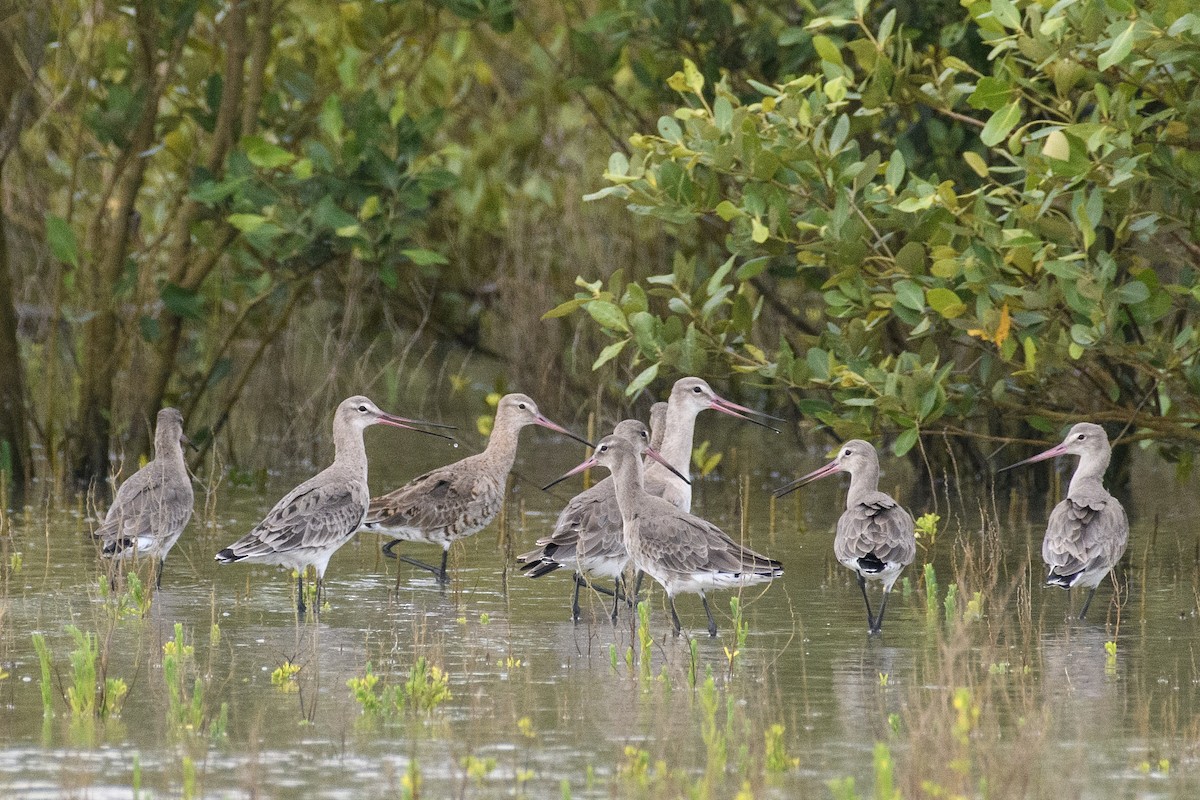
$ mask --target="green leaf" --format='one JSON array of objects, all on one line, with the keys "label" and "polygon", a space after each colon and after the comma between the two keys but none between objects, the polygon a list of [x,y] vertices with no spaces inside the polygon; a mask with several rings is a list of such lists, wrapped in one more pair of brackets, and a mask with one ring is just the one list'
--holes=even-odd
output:
[{"label": "green leaf", "polygon": [[727,222],[737,217],[745,215],[742,210],[728,200],[723,200],[718,204],[714,210],[717,215],[723,220]]},{"label": "green leaf", "polygon": [[1133,42],[1133,35],[1138,22],[1134,19],[1124,31],[1114,38],[1109,48],[1098,58],[1097,63],[1099,70],[1104,71],[1121,62],[1130,54]]},{"label": "green leaf", "polygon": [[929,290],[926,294],[926,300],[930,307],[946,318],[952,319],[962,315],[967,309],[955,292],[947,288],[938,287]]},{"label": "green leaf", "polygon": [[689,89],[697,95],[701,94],[705,84],[705,80],[703,75],[697,67],[690,59],[684,58],[684,73],[686,82]]},{"label": "green leaf", "polygon": [[995,112],[1011,101],[1012,87],[1007,81],[990,76],[979,79],[973,92],[968,98],[968,104],[974,109],[985,109]]},{"label": "green leaf", "polygon": [[904,177],[906,169],[906,164],[905,159],[901,151],[898,149],[893,152],[887,168],[885,172],[885,183],[895,189],[899,189]]},{"label": "green leaf", "polygon": [[1010,0],[991,0],[991,6],[993,17],[1001,24],[1010,29],[1018,29],[1021,27],[1020,14],[1013,2]]},{"label": "green leaf", "polygon": [[892,448],[893,452],[896,457],[901,457],[911,450],[918,440],[919,432],[918,428],[908,428],[902,432],[896,439]]},{"label": "green leaf", "polygon": [[1065,134],[1060,130],[1053,130],[1047,136],[1042,149],[1042,154],[1048,157],[1063,161],[1069,160],[1071,155],[1069,142]]},{"label": "green leaf", "polygon": [[45,224],[46,234],[46,240],[55,259],[64,264],[74,267],[78,267],[78,252],[76,236],[70,225],[64,219],[52,214],[47,216]]},{"label": "green leaf", "polygon": [[713,104],[714,123],[721,132],[728,132],[731,128],[733,117],[733,109],[729,100],[723,96],[718,96]]},{"label": "green leaf", "polygon": [[577,298],[565,302],[559,305],[542,315],[541,319],[544,320],[563,317],[575,311],[589,300],[586,298]]},{"label": "green leaf", "polygon": [[994,147],[1006,138],[1019,121],[1021,117],[1020,101],[1014,100],[992,115],[980,134],[980,140],[989,147]]},{"label": "green leaf", "polygon": [[661,116],[658,121],[658,129],[660,136],[668,141],[675,143],[680,143],[683,137],[682,130],[676,120],[669,116]]},{"label": "green leaf", "polygon": [[818,35],[813,37],[812,43],[817,53],[823,60],[841,66],[845,64],[839,49],[829,38],[823,35]]},{"label": "green leaf", "polygon": [[1150,291],[1146,284],[1138,280],[1134,280],[1121,286],[1116,292],[1116,296],[1121,303],[1129,305],[1143,302],[1150,297]]},{"label": "green leaf", "polygon": [[839,116],[829,140],[829,150],[831,154],[835,154],[839,152],[848,137],[850,126],[850,121],[848,115],[842,114]]},{"label": "green leaf", "polygon": [[605,328],[611,330],[618,330],[626,332],[630,330],[624,313],[612,302],[601,300],[592,300],[586,303],[585,308],[595,321]]},{"label": "green leaf", "polygon": [[895,284],[894,289],[897,300],[900,304],[916,311],[923,311],[925,307],[925,300],[924,293],[921,287],[913,281],[907,280],[901,280]]},{"label": "green leaf", "polygon": [[295,159],[294,155],[283,148],[269,142],[260,136],[251,135],[243,139],[245,153],[248,160],[255,166],[265,169],[275,169],[292,163]]},{"label": "green leaf", "polygon": [[629,162],[627,157],[622,152],[613,152],[608,161],[608,173],[614,176],[623,176],[627,175],[629,167]]},{"label": "green leaf", "polygon": [[963,153],[964,160],[973,171],[982,178],[986,178],[989,173],[988,165],[980,155],[973,151],[968,150]]},{"label": "green leaf", "polygon": [[758,244],[764,243],[769,237],[770,233],[768,227],[764,225],[756,215],[751,221],[752,230],[751,235],[752,240]]},{"label": "green leaf", "polygon": [[186,289],[176,284],[169,282],[164,284],[160,292],[161,297],[166,308],[177,317],[189,319],[200,319],[203,315],[203,306],[202,299],[195,291]]},{"label": "green leaf", "polygon": [[619,355],[629,341],[628,339],[623,339],[605,347],[592,365],[592,371],[596,370]]},{"label": "green leaf", "polygon": [[449,263],[448,259],[443,254],[430,250],[422,248],[413,248],[400,251],[404,256],[418,266],[444,265]]},{"label": "green leaf", "polygon": [[641,372],[629,385],[626,390],[626,395],[631,397],[635,396],[647,386],[656,378],[660,364],[656,363]]},{"label": "green leaf", "polygon": [[728,260],[721,265],[713,274],[708,281],[706,285],[706,292],[710,295],[715,295],[722,286],[724,279],[732,270],[734,262],[734,258],[732,255]]},{"label": "green leaf", "polygon": [[230,225],[242,232],[248,234],[253,232],[264,225],[267,221],[267,217],[256,214],[232,214],[227,219]]}]

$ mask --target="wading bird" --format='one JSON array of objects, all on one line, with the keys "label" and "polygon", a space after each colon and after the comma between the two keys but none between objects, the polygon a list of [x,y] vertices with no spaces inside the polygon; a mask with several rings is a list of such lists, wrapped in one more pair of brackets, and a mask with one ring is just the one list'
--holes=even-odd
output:
[{"label": "wading bird", "polygon": [[1079,462],[1070,482],[1066,498],[1057,504],[1050,515],[1043,542],[1042,555],[1048,569],[1047,584],[1067,589],[1077,586],[1088,588],[1089,592],[1078,619],[1084,619],[1099,584],[1123,556],[1127,543],[1129,527],[1124,508],[1103,486],[1103,477],[1111,457],[1111,448],[1104,428],[1090,423],[1078,423],[1072,427],[1062,443],[1039,454],[1004,468],[1008,469],[1064,455],[1078,455]]},{"label": "wading bird", "polygon": [[[592,586],[587,577],[619,579],[629,560],[623,541],[620,516],[611,480],[607,478],[571,500],[560,514],[552,533],[536,542],[537,548],[518,557],[524,572],[531,577],[537,578],[561,568],[573,569],[575,583],[572,602],[572,619],[579,619],[578,595],[580,586]],[[668,402],[655,404],[662,414],[662,423],[655,423],[652,409],[652,436],[662,444],[654,448],[662,454],[665,464],[650,463],[645,470],[645,490],[651,494],[663,498],[682,510],[690,511],[692,493],[689,475],[696,418],[704,410],[711,409],[775,430],[746,415],[760,413],[720,397],[701,378],[687,377],[675,382]]]},{"label": "wading bird", "polygon": [[385,554],[394,558],[393,548],[402,541],[436,544],[443,548],[440,568],[403,555],[400,560],[431,572],[443,583],[448,581],[447,568],[448,552],[454,542],[472,535],[488,526],[501,510],[507,478],[515,459],[520,431],[528,425],[539,425],[591,446],[589,442],[547,419],[528,395],[508,394],[499,401],[491,435],[483,452],[421,475],[396,490],[372,499],[363,526],[364,530],[393,537],[383,548]]},{"label": "wading bird", "polygon": [[176,409],[167,407],[158,412],[155,433],[155,457],[120,486],[101,526],[92,535],[102,542],[102,552],[105,556],[121,559],[145,555],[155,559],[155,583],[160,587],[166,556],[179,539],[193,513],[194,493],[183,455],[182,443],[190,443],[184,434],[182,414]]},{"label": "wading bird", "polygon": [[633,566],[659,583],[668,595],[675,634],[682,630],[673,599],[680,593],[699,593],[707,617],[709,636],[716,636],[717,626],[707,602],[705,591],[747,586],[771,580],[783,574],[782,564],[739,544],[714,525],[678,508],[670,502],[645,492],[642,458],[646,445],[639,440],[627,440],[617,436],[607,436],[599,442],[593,455],[563,477],[572,475],[594,466],[602,466],[610,470],[623,524],[624,542]]},{"label": "wading bird", "polygon": [[369,501],[368,466],[363,437],[365,427],[381,423],[446,438],[451,437],[414,427],[418,425],[448,427],[386,414],[365,396],[355,396],[342,401],[335,413],[333,427],[335,454],[334,462],[319,474],[299,485],[280,500],[253,530],[216,554],[215,559],[222,564],[241,562],[273,564],[297,571],[297,609],[302,614],[305,610],[303,584],[304,574],[310,565],[314,568],[318,580],[314,613],[319,613],[323,591],[323,576],[331,556],[354,536],[366,514]]},{"label": "wading bird", "polygon": [[[775,497],[781,497],[800,487],[838,472],[849,472],[851,479],[846,499],[846,509],[839,519],[834,544],[835,557],[842,565],[855,572],[866,606],[869,634],[878,634],[881,630],[889,593],[904,568],[914,560],[916,549],[913,520],[910,514],[886,493],[878,491],[879,465],[877,452],[871,444],[861,440],[851,440],[842,445],[832,462],[776,490]],[[866,586],[868,580],[882,582],[883,596],[878,615],[873,617]]]}]

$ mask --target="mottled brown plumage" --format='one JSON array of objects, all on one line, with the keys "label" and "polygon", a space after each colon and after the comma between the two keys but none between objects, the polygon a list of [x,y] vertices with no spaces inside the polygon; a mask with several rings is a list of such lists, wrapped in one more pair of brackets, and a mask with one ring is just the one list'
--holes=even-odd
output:
[{"label": "mottled brown plumage", "polygon": [[707,617],[710,635],[715,636],[717,629],[705,596],[706,590],[746,586],[770,580],[783,574],[781,564],[734,541],[716,526],[678,508],[662,498],[650,495],[645,491],[642,458],[646,444],[610,435],[599,442],[595,453],[574,471],[593,466],[604,466],[613,473],[615,493],[622,517],[624,542],[633,566],[658,582],[666,592],[670,603],[675,631],[679,632],[680,626],[673,599],[680,592],[700,594]]},{"label": "mottled brown plumage", "polygon": [[436,544],[444,549],[440,569],[408,557],[400,559],[429,570],[444,582],[448,578],[446,570],[448,551],[452,544],[485,528],[494,520],[502,508],[507,477],[514,463],[520,431],[526,426],[536,424],[578,439],[573,434],[542,416],[532,399],[522,394],[508,394],[499,402],[492,432],[485,451],[417,477],[400,488],[371,500],[362,529],[392,537],[393,541],[384,546],[384,552],[391,556],[393,547],[402,541]]},{"label": "mottled brown plumage", "polygon": [[[525,573],[535,578],[565,567],[575,571],[575,587],[572,603],[572,618],[579,618],[578,589],[586,576],[620,580],[630,559],[624,545],[621,520],[611,480],[605,479],[572,499],[559,515],[552,533],[536,542],[537,548],[518,557]],[[690,467],[696,418],[703,410],[710,409],[754,422],[744,414],[751,410],[721,398],[701,378],[687,377],[675,382],[669,402],[656,403],[651,411],[651,449],[660,450],[665,461],[680,475],[687,476]],[[691,485],[662,464],[651,463],[646,466],[644,486],[649,494],[663,498],[685,512],[691,509]]]},{"label": "mottled brown plumage", "polygon": [[215,556],[218,563],[227,564],[243,561],[278,565],[298,571],[298,611],[305,611],[302,582],[307,567],[314,566],[317,576],[317,610],[320,606],[324,572],[332,555],[355,535],[366,513],[369,500],[366,454],[363,439],[363,429],[378,423],[417,430],[409,425],[422,423],[383,413],[367,397],[355,396],[342,401],[336,412],[333,427],[335,458],[328,468],[295,488],[277,503],[255,528]]},{"label": "mottled brown plumage", "polygon": [[186,441],[181,413],[175,408],[164,408],[158,413],[155,434],[155,457],[120,486],[102,524],[92,534],[103,543],[103,555],[120,559],[135,555],[147,555],[157,560],[156,582],[160,584],[166,557],[185,529],[193,513],[194,493],[183,455],[182,443]]}]

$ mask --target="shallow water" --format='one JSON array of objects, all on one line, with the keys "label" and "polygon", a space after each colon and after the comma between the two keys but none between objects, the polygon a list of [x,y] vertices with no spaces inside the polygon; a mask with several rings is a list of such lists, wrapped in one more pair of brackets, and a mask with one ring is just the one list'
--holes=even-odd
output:
[{"label": "shallow water", "polygon": [[[742,592],[746,642],[737,649],[727,592],[712,597],[721,635],[709,639],[698,599],[679,599],[686,636],[673,638],[661,591],[650,595],[650,666],[642,671],[636,616],[623,609],[617,627],[607,622],[607,598],[585,595],[583,622],[569,622],[570,579],[564,571],[533,581],[515,572],[510,555],[530,548],[580,482],[544,494],[535,488],[581,459],[580,448],[527,431],[503,530],[496,524],[453,551],[454,584],[445,591],[423,572],[379,557],[380,536],[363,535],[334,556],[327,577],[327,606],[318,622],[296,621],[290,577],[270,567],[217,566],[211,555],[245,531],[302,475],[274,476],[264,491],[221,485],[210,515],[199,496],[195,519],[168,562],[164,582],[144,618],[132,610],[121,618],[100,590],[102,571],[81,515],[67,510],[15,515],[5,547],[0,629],[0,684],[0,797],[131,797],[138,779],[144,796],[401,797],[417,782],[418,796],[652,797],[830,797],[829,781],[852,777],[861,796],[874,796],[876,742],[887,743],[902,796],[1193,797],[1197,786],[1198,703],[1196,485],[1176,485],[1168,467],[1149,460],[1127,506],[1134,528],[1121,574],[1125,590],[1118,613],[1110,583],[1102,584],[1086,623],[1066,619],[1083,599],[1040,587],[1039,543],[1045,510],[974,484],[940,498],[941,530],[933,548],[922,549],[890,602],[883,636],[868,640],[859,589],[832,557],[832,532],[845,488],[832,478],[771,505],[769,490],[824,460],[752,431],[718,443],[727,453],[718,473],[696,482],[694,510],[786,564],[783,579]],[[75,720],[61,696],[71,681],[69,624],[100,633],[109,676],[125,679],[129,693],[115,718]],[[395,715],[366,715],[346,685],[370,665],[386,685],[402,684],[418,656],[446,671],[452,696],[427,713],[409,708]],[[171,721],[162,650],[178,621],[194,651],[184,665],[190,694],[193,673],[202,679],[202,729],[228,704],[223,737]],[[373,444],[372,487],[382,491],[464,450],[389,452]],[[55,670],[53,717],[43,718],[34,632],[44,632]],[[893,464],[882,485],[909,503],[915,495],[908,471]],[[923,562],[933,561],[940,587],[933,612],[928,611]],[[272,672],[287,661],[300,667],[291,686],[273,686]],[[767,767],[766,733],[782,725],[782,751]],[[952,620],[943,606],[948,584],[961,581]],[[399,551],[435,561],[437,548],[402,544]],[[690,685],[694,641],[699,688]],[[755,460],[770,445],[776,464]],[[980,614],[967,604],[981,590]],[[702,688],[711,667],[711,697]]]}]

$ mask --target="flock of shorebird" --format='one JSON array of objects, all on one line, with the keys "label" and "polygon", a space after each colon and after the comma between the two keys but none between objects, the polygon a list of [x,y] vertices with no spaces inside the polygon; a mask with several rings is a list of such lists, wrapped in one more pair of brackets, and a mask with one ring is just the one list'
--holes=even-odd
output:
[{"label": "flock of shorebird", "polygon": [[[306,612],[303,581],[309,566],[316,574],[315,616],[321,607],[324,574],[332,554],[362,530],[391,537],[382,549],[390,557],[400,541],[441,545],[440,567],[405,556],[398,557],[447,581],[447,554],[452,544],[487,527],[499,514],[522,427],[540,425],[593,447],[593,455],[553,483],[595,466],[607,469],[611,475],[573,498],[561,512],[551,533],[518,558],[525,575],[536,578],[563,568],[574,571],[572,619],[579,620],[579,589],[586,587],[611,595],[614,623],[622,601],[633,603],[644,575],[659,583],[668,597],[675,633],[681,630],[674,599],[679,593],[700,595],[712,637],[718,631],[705,592],[752,585],[782,576],[783,566],[690,512],[692,495],[689,473],[696,417],[708,408],[770,428],[761,413],[719,397],[703,379],[688,377],[675,382],[668,402],[655,404],[649,426],[627,419],[594,445],[547,419],[528,396],[510,393],[500,400],[488,444],[482,452],[420,476],[392,492],[371,499],[363,430],[380,423],[450,439],[430,428],[448,427],[384,413],[366,396],[349,397],[338,406],[333,425],[335,456],[332,465],[286,494],[252,530],[214,556],[221,565],[242,562],[278,565],[297,572],[297,611]],[[1126,547],[1129,526],[1120,503],[1108,493],[1101,482],[1111,454],[1107,435],[1099,425],[1075,424],[1062,443],[1012,467],[1070,454],[1080,458],[1066,497],[1051,513],[1042,547],[1050,585],[1090,589],[1079,618],[1084,618],[1098,585],[1119,560]],[[916,554],[913,518],[895,499],[878,490],[879,462],[875,447],[863,440],[851,440],[840,446],[832,462],[776,490],[776,497],[840,471],[851,475],[845,510],[838,522],[833,548],[838,561],[854,573],[865,601],[869,633],[880,633],[890,590]],[[164,562],[192,516],[193,491],[181,448],[186,441],[181,413],[170,407],[158,412],[154,459],[122,484],[95,534],[106,557],[151,557],[160,584]],[[883,584],[878,613],[873,614],[867,582]],[[594,579],[612,579],[611,591],[595,585]],[[631,591],[625,579],[630,570],[639,577]]]}]

